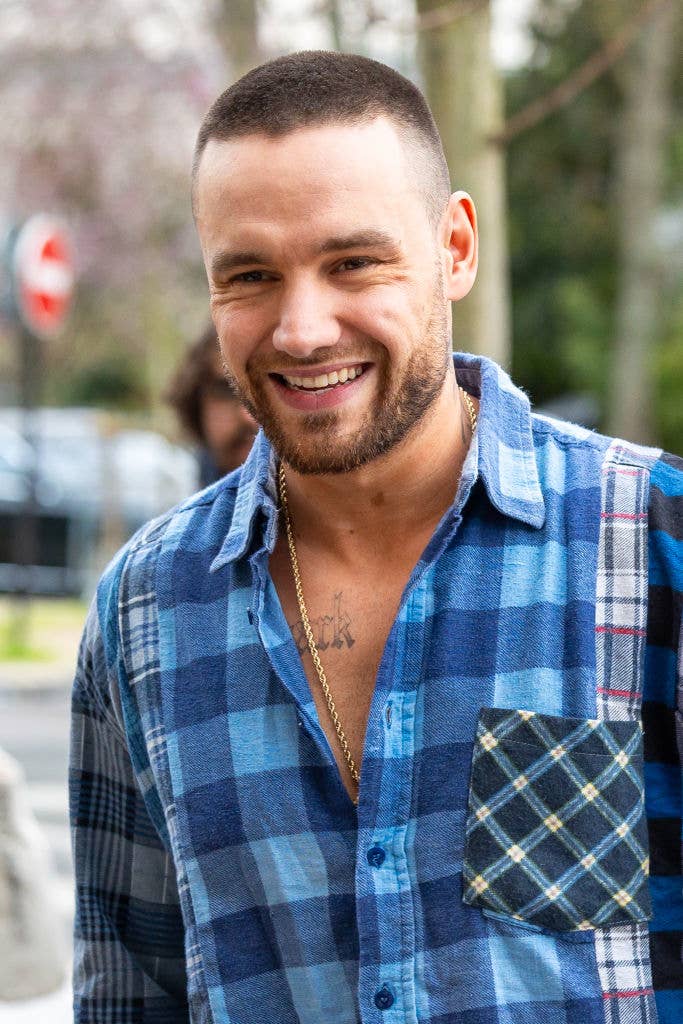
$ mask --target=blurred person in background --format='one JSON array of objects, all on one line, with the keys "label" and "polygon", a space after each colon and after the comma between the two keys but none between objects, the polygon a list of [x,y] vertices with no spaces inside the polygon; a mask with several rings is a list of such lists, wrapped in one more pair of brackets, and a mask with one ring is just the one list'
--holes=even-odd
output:
[{"label": "blurred person in background", "polygon": [[166,392],[166,399],[177,414],[183,428],[199,447],[198,454],[201,487],[205,487],[242,464],[250,451],[256,432],[257,424],[240,400],[233,386],[225,376],[215,328],[210,323],[199,338],[190,346],[179,364]]}]

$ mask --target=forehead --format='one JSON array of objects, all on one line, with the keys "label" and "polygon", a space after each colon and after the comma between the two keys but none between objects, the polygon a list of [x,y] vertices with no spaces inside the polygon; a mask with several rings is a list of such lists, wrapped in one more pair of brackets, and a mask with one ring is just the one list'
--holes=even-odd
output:
[{"label": "forehead", "polygon": [[225,141],[210,140],[202,156],[195,180],[195,213],[203,244],[209,243],[214,235],[227,231],[294,226],[300,233],[317,225],[333,231],[350,227],[361,228],[399,219],[403,222],[426,220],[424,199],[411,158],[414,142],[404,141],[391,120],[381,117],[365,123],[298,129],[279,138],[255,134]]}]

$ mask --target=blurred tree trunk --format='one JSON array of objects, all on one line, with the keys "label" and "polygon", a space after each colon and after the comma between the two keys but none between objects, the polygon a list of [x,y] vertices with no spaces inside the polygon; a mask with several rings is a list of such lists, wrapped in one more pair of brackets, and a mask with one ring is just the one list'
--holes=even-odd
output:
[{"label": "blurred tree trunk", "polygon": [[339,52],[344,52],[345,48],[341,0],[328,0],[327,7],[327,12],[334,48]]},{"label": "blurred tree trunk", "polygon": [[[418,41],[418,55],[428,98],[442,137],[454,189],[463,188],[471,193],[478,211],[480,238],[480,261],[478,279],[471,294],[454,309],[454,344],[456,348],[487,355],[504,365],[510,362],[510,307],[506,226],[505,174],[503,150],[488,140],[502,129],[503,103],[502,89],[491,59],[490,42],[490,6],[489,2],[463,4],[463,13],[438,27],[421,29]],[[417,15],[425,15],[443,5],[443,0],[416,0]]]},{"label": "blurred tree trunk", "polygon": [[258,8],[256,0],[217,0],[214,24],[217,37],[229,61],[235,81],[261,61],[258,39]]},{"label": "blurred tree trunk", "polygon": [[662,261],[654,235],[655,218],[662,202],[664,151],[672,115],[670,91],[674,50],[674,3],[668,3],[659,9],[645,27],[621,66],[619,80],[624,92],[624,107],[618,135],[616,158],[616,198],[619,238],[619,272],[612,372],[609,377],[608,416],[608,433],[644,443],[653,441],[654,380],[651,368],[658,336]]}]

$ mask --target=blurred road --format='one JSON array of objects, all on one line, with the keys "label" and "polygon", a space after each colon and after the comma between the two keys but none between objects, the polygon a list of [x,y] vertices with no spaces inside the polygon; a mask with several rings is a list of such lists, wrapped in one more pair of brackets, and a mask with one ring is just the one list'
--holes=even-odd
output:
[{"label": "blurred road", "polygon": [[[14,689],[0,688],[0,745],[20,762],[26,776],[28,800],[51,846],[54,872],[53,892],[66,934],[70,935],[73,910],[72,877],[69,841],[67,791],[67,770],[69,713],[69,686],[61,685],[46,690]],[[0,1002],[0,1024],[66,1024],[71,1020],[69,988],[67,984],[60,992],[39,999],[14,1003]]]}]

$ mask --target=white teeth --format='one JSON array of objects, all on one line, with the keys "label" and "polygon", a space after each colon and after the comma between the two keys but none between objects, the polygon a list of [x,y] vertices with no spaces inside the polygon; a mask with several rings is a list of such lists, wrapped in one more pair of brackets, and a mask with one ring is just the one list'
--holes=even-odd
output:
[{"label": "white teeth", "polygon": [[354,367],[343,368],[339,371],[334,371],[329,374],[322,374],[315,377],[299,377],[282,375],[289,385],[308,390],[320,390],[353,380],[363,372],[363,366],[356,366]]}]

